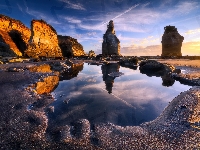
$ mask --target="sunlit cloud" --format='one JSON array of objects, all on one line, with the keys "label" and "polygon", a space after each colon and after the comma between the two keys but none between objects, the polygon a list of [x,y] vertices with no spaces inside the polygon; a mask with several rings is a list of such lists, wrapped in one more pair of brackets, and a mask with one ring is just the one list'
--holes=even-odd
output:
[{"label": "sunlit cloud", "polygon": [[190,30],[186,32],[185,31],[185,35],[196,34],[196,33],[200,33],[200,28],[198,29]]}]

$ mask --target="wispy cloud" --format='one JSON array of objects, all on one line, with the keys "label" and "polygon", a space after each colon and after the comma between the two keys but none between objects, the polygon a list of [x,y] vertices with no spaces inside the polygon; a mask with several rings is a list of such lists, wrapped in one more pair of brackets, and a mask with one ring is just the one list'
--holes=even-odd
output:
[{"label": "wispy cloud", "polygon": [[76,3],[72,3],[68,0],[58,0],[67,4],[65,7],[68,8],[79,10],[86,10],[86,9],[82,4],[78,3],[74,4]]},{"label": "wispy cloud", "polygon": [[63,17],[63,19],[70,23],[79,24],[82,22],[80,21],[82,20],[71,17]]},{"label": "wispy cloud", "polygon": [[22,13],[23,11],[22,7],[18,4],[17,3],[18,8]]},{"label": "wispy cloud", "polygon": [[53,19],[51,19],[53,18],[46,15],[45,14],[38,11],[33,10],[29,10],[27,6],[26,14],[27,13],[32,16],[33,16],[38,19],[42,19],[46,21],[48,22],[46,23],[58,25],[61,24],[61,23]]}]

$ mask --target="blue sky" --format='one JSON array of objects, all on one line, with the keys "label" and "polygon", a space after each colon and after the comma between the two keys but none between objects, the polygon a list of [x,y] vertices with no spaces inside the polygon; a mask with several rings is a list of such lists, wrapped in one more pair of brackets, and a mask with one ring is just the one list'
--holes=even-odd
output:
[{"label": "blue sky", "polygon": [[101,53],[102,39],[104,33],[105,33],[107,24],[110,20],[114,20],[116,34],[120,41],[121,49],[121,53],[124,55],[161,55],[161,39],[164,31],[164,27],[168,25],[173,25],[177,27],[179,33],[185,38],[182,49],[183,55],[200,55],[200,1],[196,0],[151,0],[94,0],[42,0],[36,0],[32,1],[28,0],[1,0],[0,5],[0,13],[22,21],[26,26],[30,27],[30,23],[32,19],[43,19],[54,27],[59,34],[72,36],[78,40],[83,46],[86,53],[87,52],[92,49],[97,53]]}]

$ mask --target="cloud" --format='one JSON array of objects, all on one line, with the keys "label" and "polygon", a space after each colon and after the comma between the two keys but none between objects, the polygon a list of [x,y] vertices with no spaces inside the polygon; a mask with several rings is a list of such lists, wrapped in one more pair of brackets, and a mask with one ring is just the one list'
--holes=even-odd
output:
[{"label": "cloud", "polygon": [[63,19],[64,19],[68,22],[70,23],[79,24],[82,22],[80,21],[82,20],[71,17],[63,17]]},{"label": "cloud", "polygon": [[122,47],[121,50],[121,54],[127,56],[152,56],[161,55],[162,46],[160,45],[153,45],[144,47],[139,45],[132,45],[128,47]]},{"label": "cloud", "polygon": [[189,30],[186,32],[185,31],[185,35],[196,34],[196,33],[200,33],[200,27],[199,29]]},{"label": "cloud", "polygon": [[70,2],[69,0],[58,0],[67,4],[67,5],[64,7],[73,9],[78,10],[86,10],[86,8],[83,8],[85,7],[81,5],[83,4],[77,3],[75,4]]}]

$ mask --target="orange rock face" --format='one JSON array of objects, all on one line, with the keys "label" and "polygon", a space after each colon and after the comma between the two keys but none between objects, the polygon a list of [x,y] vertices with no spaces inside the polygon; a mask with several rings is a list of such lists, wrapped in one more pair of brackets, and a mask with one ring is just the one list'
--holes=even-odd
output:
[{"label": "orange rock face", "polygon": [[[26,27],[23,23],[19,21],[3,15],[0,15],[0,47],[2,47],[2,49],[0,48],[1,53],[0,54],[3,55],[2,52],[7,53],[8,56],[22,56],[24,51],[26,48],[26,44],[27,44],[31,34],[30,29]],[[8,47],[6,49],[5,46],[3,44],[8,45]],[[1,50],[3,49],[4,51]],[[9,52],[10,51],[12,52]]]},{"label": "orange rock face", "polygon": [[50,25],[45,22],[46,21],[40,20],[32,20],[31,25],[31,35],[29,41],[28,49],[24,52],[30,57],[32,57],[36,58],[40,56],[49,57],[62,57],[62,53],[60,48],[58,44],[57,34],[54,28]]}]

